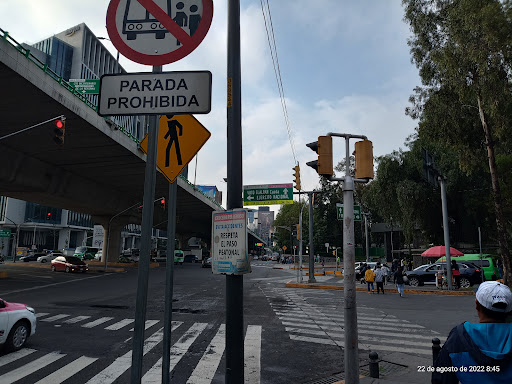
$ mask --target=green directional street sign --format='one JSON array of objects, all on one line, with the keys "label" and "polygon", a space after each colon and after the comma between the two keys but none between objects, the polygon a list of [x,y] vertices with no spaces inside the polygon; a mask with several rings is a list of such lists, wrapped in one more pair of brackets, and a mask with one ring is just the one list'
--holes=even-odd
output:
[{"label": "green directional street sign", "polygon": [[11,230],[0,230],[0,237],[10,237],[11,235]]},{"label": "green directional street sign", "polygon": [[259,185],[252,185],[244,186],[244,206],[255,205],[273,205],[280,204],[278,205],[293,204],[293,184],[281,184]]},{"label": "green directional street sign", "polygon": [[[361,212],[361,207],[358,205],[354,205],[354,221],[361,221],[362,217]],[[344,216],[343,217],[344,211],[343,204],[338,203],[336,204],[337,214],[337,219],[339,220],[343,220]]]},{"label": "green directional street sign", "polygon": [[75,89],[75,91],[81,94],[99,94],[100,86],[100,80],[98,79],[70,79],[69,82]]}]

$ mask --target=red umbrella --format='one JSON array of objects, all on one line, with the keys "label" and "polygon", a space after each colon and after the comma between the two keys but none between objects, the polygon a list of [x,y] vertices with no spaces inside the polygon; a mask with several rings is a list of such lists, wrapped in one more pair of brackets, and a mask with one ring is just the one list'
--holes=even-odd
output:
[{"label": "red umbrella", "polygon": [[[428,249],[421,254],[421,256],[428,257],[438,257],[436,258],[442,257],[446,255],[446,251],[445,253],[446,247],[444,246],[436,246]],[[464,254],[458,250],[454,248],[450,247],[450,256],[463,256]]]}]

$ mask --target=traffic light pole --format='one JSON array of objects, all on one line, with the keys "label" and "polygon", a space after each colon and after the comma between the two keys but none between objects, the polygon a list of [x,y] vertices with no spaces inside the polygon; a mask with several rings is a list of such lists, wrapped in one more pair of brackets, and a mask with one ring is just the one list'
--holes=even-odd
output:
[{"label": "traffic light pole", "polygon": [[314,274],[314,247],[313,242],[314,244],[313,237],[313,203],[312,199],[313,195],[313,191],[308,193],[309,203],[309,276],[308,283],[315,283],[316,281]]},{"label": "traffic light pole", "polygon": [[4,136],[0,137],[0,141],[19,134],[37,127],[58,119],[62,119],[66,117],[64,115],[60,115],[42,122],[29,127],[23,129]]}]

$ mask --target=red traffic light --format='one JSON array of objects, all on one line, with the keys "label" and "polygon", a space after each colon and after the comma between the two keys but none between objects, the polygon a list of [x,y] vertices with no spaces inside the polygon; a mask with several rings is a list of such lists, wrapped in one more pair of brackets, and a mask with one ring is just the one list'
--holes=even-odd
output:
[{"label": "red traffic light", "polygon": [[61,129],[64,127],[64,124],[62,120],[58,119],[59,120],[55,120],[54,124],[55,123],[56,128]]},{"label": "red traffic light", "polygon": [[48,212],[47,215],[46,219],[47,217],[47,220],[49,220],[51,219],[51,212]]}]

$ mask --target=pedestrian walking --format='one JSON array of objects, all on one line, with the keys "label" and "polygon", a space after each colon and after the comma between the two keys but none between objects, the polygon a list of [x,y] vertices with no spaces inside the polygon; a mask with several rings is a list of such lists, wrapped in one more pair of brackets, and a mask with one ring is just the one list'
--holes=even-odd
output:
[{"label": "pedestrian walking", "polygon": [[512,383],[512,325],[506,322],[508,316],[512,314],[512,294],[509,287],[496,281],[486,281],[481,284],[476,292],[475,307],[480,323],[463,322],[452,329],[437,358],[434,363],[431,384],[453,384],[460,383],[465,384],[474,383],[489,384]]},{"label": "pedestrian walking", "polygon": [[398,292],[400,296],[400,297],[404,297],[404,285],[403,272],[402,267],[398,267],[397,271],[394,274],[394,283],[396,284]]},{"label": "pedestrian walking", "polygon": [[[374,289],[374,283],[376,275],[374,271],[370,268],[368,268],[365,273],[364,277],[366,282],[367,282],[368,288],[368,293],[373,293],[375,292]],[[370,292],[370,288],[371,288],[371,292]]]},{"label": "pedestrian walking", "polygon": [[377,293],[378,295],[381,289],[383,294],[384,294],[384,286],[385,272],[381,266],[379,265],[381,264],[377,264],[375,274],[376,275],[375,280],[377,288]]},{"label": "pedestrian walking", "polygon": [[381,267],[384,272],[385,272],[384,281],[384,285],[388,284],[387,283],[387,281],[390,277],[390,270],[386,263]]}]

